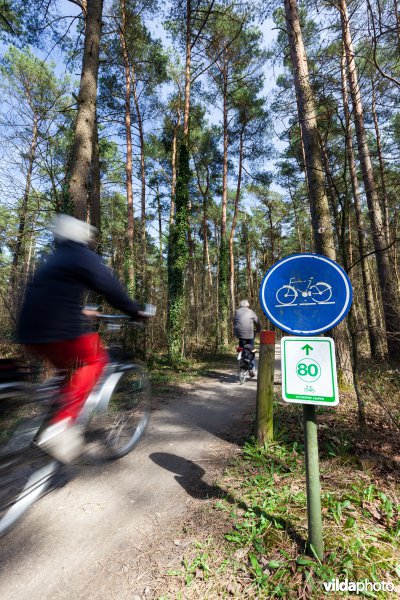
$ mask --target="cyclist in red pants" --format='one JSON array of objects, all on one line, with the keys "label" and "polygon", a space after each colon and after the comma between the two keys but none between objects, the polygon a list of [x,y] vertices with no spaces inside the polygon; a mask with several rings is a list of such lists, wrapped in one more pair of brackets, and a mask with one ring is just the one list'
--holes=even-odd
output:
[{"label": "cyclist in red pants", "polygon": [[111,305],[136,319],[148,317],[141,310],[141,304],[131,300],[119,282],[102,262],[100,256],[87,247],[95,239],[96,229],[90,225],[67,215],[56,215],[52,227],[55,240],[55,251],[36,272],[26,292],[19,319],[17,338],[30,352],[47,359],[56,367],[69,372],[60,394],[58,410],[38,440],[39,445],[56,458],[65,463],[70,462],[79,455],[83,441],[82,432],[76,421],[80,409],[101,375],[108,361],[108,356],[97,333],[86,333],[87,321],[82,305],[84,290],[91,290],[102,294]]}]

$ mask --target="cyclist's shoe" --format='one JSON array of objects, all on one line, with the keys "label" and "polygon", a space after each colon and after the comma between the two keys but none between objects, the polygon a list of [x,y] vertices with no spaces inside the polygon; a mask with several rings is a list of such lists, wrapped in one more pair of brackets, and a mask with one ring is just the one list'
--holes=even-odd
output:
[{"label": "cyclist's shoe", "polygon": [[249,372],[249,376],[252,378],[256,377],[255,376],[255,372],[254,369],[251,369]]},{"label": "cyclist's shoe", "polygon": [[84,440],[82,428],[78,425],[74,424],[71,418],[67,418],[48,426],[41,434],[38,440],[38,445],[49,454],[64,464],[72,463],[82,452]]}]

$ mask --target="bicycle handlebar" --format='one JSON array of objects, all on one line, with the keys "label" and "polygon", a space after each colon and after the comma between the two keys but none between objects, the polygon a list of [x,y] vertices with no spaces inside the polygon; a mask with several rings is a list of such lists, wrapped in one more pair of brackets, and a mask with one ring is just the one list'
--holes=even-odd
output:
[{"label": "bicycle handlebar", "polygon": [[94,318],[101,320],[117,321],[119,320],[124,321],[122,320],[134,322],[133,321],[132,317],[127,315],[117,314],[118,315],[110,314],[99,314]]},{"label": "bicycle handlebar", "polygon": [[136,320],[130,316],[124,315],[101,314],[95,317],[98,320],[102,321],[111,325],[115,322],[115,327],[118,327],[117,323],[126,323],[127,325],[131,325],[140,328],[144,328],[146,320]]},{"label": "bicycle handlebar", "polygon": [[143,326],[147,319],[147,318],[154,317],[156,313],[156,306],[149,304],[145,304],[143,308],[140,312],[141,314],[137,316],[137,318],[123,314],[105,314],[97,312],[97,307],[93,306],[88,306],[84,308],[88,311],[93,311],[93,316],[86,313],[86,317],[110,322],[123,321],[139,326]]}]

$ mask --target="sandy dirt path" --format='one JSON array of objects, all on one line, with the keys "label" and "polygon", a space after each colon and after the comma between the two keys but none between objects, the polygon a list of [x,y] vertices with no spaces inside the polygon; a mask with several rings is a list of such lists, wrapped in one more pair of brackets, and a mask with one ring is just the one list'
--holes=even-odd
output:
[{"label": "sandy dirt path", "polygon": [[216,460],[223,471],[220,456],[235,453],[235,430],[246,419],[250,421],[255,408],[256,380],[248,381],[241,387],[232,371],[210,373],[208,377],[167,396],[157,403],[144,439],[131,454],[117,462],[100,466],[82,464],[75,468],[74,478],[61,488],[54,490],[35,504],[28,514],[0,543],[0,597],[5,600],[114,599],[123,600],[143,597],[143,582],[147,580],[146,596],[156,597],[156,590],[148,587],[148,577],[143,574],[143,563],[137,573],[134,566],[149,552],[168,552],[168,545],[179,544],[174,538],[174,528],[190,512],[192,498],[206,498],[212,487]]}]

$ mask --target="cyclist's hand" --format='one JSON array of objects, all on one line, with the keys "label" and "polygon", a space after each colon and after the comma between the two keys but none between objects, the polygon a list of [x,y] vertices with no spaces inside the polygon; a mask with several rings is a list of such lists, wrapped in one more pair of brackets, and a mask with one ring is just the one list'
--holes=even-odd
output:
[{"label": "cyclist's hand", "polygon": [[102,313],[99,312],[99,311],[87,308],[85,308],[82,310],[82,314],[88,318],[90,318],[94,319],[100,316]]},{"label": "cyclist's hand", "polygon": [[146,321],[150,318],[155,316],[156,312],[156,308],[154,305],[150,304],[145,304],[142,310],[137,311],[134,318],[137,318],[142,321]]}]

